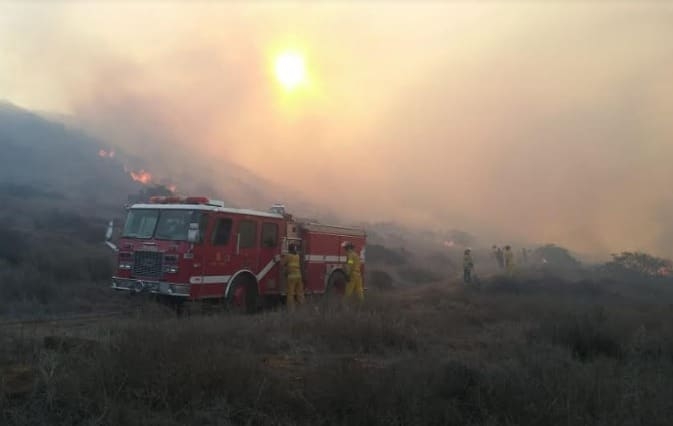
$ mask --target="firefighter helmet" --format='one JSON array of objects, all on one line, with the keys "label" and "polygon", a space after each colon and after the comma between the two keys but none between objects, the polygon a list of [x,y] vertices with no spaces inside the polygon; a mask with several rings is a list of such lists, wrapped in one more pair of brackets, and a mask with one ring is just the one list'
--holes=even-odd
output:
[{"label": "firefighter helmet", "polygon": [[344,241],[341,246],[347,250],[355,248],[354,247],[354,245],[349,241]]}]

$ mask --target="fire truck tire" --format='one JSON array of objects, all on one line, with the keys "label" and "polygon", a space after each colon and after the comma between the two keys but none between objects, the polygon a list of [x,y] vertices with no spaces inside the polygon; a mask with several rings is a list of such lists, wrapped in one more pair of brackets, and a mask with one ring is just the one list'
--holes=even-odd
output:
[{"label": "fire truck tire", "polygon": [[228,309],[233,312],[237,312],[249,314],[255,313],[257,310],[258,294],[257,283],[253,277],[249,276],[241,276],[236,279],[232,285],[227,302]]}]

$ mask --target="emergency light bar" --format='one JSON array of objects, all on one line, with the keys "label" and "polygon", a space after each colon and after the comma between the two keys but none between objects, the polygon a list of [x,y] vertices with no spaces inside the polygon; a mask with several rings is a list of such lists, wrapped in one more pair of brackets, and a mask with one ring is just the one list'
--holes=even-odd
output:
[{"label": "emergency light bar", "polygon": [[192,197],[187,197],[184,202],[187,204],[208,204],[210,200],[207,197],[203,196],[190,196]]},{"label": "emergency light bar", "polygon": [[191,196],[187,197],[175,196],[153,196],[149,198],[149,204],[193,204],[197,205],[202,204],[215,206],[220,207],[224,207],[224,201],[214,200],[204,196]]},{"label": "emergency light bar", "polygon": [[165,202],[166,196],[153,196],[149,198],[149,203],[156,204],[166,203]]}]

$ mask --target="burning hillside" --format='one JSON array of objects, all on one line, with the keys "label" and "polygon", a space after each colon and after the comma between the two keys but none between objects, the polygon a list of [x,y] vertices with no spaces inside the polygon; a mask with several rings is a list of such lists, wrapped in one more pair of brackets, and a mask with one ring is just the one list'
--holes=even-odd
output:
[{"label": "burning hillside", "polygon": [[158,180],[154,178],[153,174],[143,169],[137,171],[131,170],[126,167],[124,167],[125,172],[127,172],[133,181],[140,183],[144,185],[161,185],[165,187],[174,193],[177,191],[177,186],[174,184],[169,182],[165,179]]},{"label": "burning hillside", "polygon": [[[165,178],[158,183],[152,173],[143,168],[139,169],[133,169],[125,164],[123,166],[124,172],[128,174],[133,181],[146,185],[155,184],[160,184],[174,192],[177,190],[176,185],[165,181]],[[108,159],[115,159],[116,153],[114,149],[105,149],[101,148],[98,152],[98,157]]]},{"label": "burning hillside", "polygon": [[134,181],[140,183],[144,185],[161,185],[165,187],[174,193],[177,191],[177,187],[175,184],[166,182],[165,179],[158,181],[154,179],[153,174],[143,169],[138,171],[128,170],[126,167],[125,170]]},{"label": "burning hillside", "polygon": [[130,176],[133,180],[144,184],[148,184],[152,182],[152,175],[148,172],[144,170],[137,171],[139,172],[129,171]]}]

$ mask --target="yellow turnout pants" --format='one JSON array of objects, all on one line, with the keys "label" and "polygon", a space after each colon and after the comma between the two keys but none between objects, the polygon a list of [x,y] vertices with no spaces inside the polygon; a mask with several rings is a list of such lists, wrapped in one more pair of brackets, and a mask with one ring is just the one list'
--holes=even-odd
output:
[{"label": "yellow turnout pants", "polygon": [[362,280],[362,276],[359,274],[355,274],[350,277],[350,280],[346,283],[345,295],[348,299],[354,292],[360,301],[364,301],[364,293]]},{"label": "yellow turnout pants", "polygon": [[506,271],[508,276],[512,277],[514,274],[514,264],[512,263],[508,263],[506,266]]},{"label": "yellow turnout pants", "polygon": [[295,298],[296,297],[299,304],[304,304],[304,292],[303,283],[301,275],[289,275],[287,278],[287,301],[286,301],[288,308],[294,308]]}]

